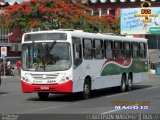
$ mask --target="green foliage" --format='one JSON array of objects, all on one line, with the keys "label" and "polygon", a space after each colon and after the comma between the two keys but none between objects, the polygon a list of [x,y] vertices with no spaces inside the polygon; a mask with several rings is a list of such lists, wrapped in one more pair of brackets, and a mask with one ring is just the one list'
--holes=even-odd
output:
[{"label": "green foliage", "polygon": [[105,33],[108,32],[112,32],[116,34],[119,34],[119,19],[115,19],[115,17],[113,16],[107,16],[101,17],[97,16],[93,16],[88,13],[83,11],[90,11],[90,9],[82,4],[78,3],[75,4],[70,1],[72,0],[54,0],[56,1],[50,0],[30,0],[30,2],[24,2],[18,5],[18,4],[11,6],[9,6],[5,8],[7,16],[8,14],[9,16],[9,26],[10,30],[12,30],[16,27],[20,28],[24,30],[30,30],[35,28],[48,29],[56,29],[60,28],[73,29],[79,29],[83,30],[87,32],[101,32]]}]

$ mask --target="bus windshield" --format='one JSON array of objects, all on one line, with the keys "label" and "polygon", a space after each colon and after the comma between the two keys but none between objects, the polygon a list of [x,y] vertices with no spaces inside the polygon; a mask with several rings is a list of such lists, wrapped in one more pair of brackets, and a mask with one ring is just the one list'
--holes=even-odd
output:
[{"label": "bus windshield", "polygon": [[44,43],[39,43],[23,44],[22,55],[22,69],[28,71],[60,71],[69,69],[71,66],[71,50],[70,52],[71,47],[70,47],[69,43],[63,42],[42,42]]}]

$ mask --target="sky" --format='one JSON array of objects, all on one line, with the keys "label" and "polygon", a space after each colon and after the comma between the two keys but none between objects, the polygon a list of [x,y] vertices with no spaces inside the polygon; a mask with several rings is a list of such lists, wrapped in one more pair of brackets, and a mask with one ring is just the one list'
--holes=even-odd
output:
[{"label": "sky", "polygon": [[27,0],[5,0],[5,2],[10,2],[8,3],[13,2],[18,2],[29,1]]}]

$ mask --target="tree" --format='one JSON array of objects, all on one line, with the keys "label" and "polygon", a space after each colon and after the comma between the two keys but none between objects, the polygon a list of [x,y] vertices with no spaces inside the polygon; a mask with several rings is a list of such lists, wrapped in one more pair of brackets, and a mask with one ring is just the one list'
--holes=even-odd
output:
[{"label": "tree", "polygon": [[8,28],[9,26],[9,19],[8,21],[9,18],[10,17],[2,12],[0,15],[0,29],[3,29],[4,30]]},{"label": "tree", "polygon": [[[88,12],[91,12],[90,8],[78,2],[74,3],[70,0],[30,0],[30,2],[23,2],[20,4],[16,4],[9,6],[8,5],[5,9],[6,16],[9,16],[9,26],[10,30],[12,30],[16,27],[20,28],[24,30],[29,30],[37,28],[44,29],[56,29],[60,28],[75,29],[80,29],[89,32],[106,32],[107,30],[112,31],[117,30],[115,24],[119,24],[115,17],[110,15],[101,17],[97,16],[93,16]],[[109,23],[109,28],[108,26]]]}]

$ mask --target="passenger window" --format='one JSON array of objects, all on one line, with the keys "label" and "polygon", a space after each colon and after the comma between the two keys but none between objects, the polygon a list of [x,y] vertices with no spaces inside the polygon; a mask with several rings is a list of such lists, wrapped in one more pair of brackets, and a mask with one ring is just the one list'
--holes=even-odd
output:
[{"label": "passenger window", "polygon": [[74,69],[82,63],[82,52],[81,39],[79,38],[74,37],[72,38],[73,44],[73,51],[74,65]]},{"label": "passenger window", "polygon": [[146,58],[146,47],[145,43],[141,43],[139,44],[140,46],[140,53],[139,54],[140,58]]},{"label": "passenger window", "polygon": [[112,41],[106,41],[104,42],[105,50],[105,57],[108,58],[113,58],[112,43],[113,45]]},{"label": "passenger window", "polygon": [[122,58],[122,42],[117,41],[116,40],[114,45],[116,46],[114,46],[115,50],[115,58]]},{"label": "passenger window", "polygon": [[130,58],[131,56],[130,46],[130,42],[124,42],[123,45],[123,57],[126,58]]},{"label": "passenger window", "polygon": [[92,44],[91,39],[83,39],[83,53],[84,59],[92,59]]},{"label": "passenger window", "polygon": [[94,40],[94,49],[95,47],[94,51],[95,49],[94,53],[96,53],[94,55],[96,59],[102,59],[103,58],[102,45],[103,47],[102,42],[102,40]]},{"label": "passenger window", "polygon": [[134,42],[132,44],[132,57],[134,58],[138,58],[139,56],[138,52],[139,50],[138,43]]}]

